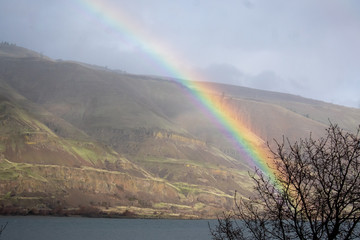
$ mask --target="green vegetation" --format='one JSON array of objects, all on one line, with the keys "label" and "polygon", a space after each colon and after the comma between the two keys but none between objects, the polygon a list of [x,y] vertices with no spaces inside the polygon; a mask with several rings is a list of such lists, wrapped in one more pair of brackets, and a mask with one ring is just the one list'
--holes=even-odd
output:
[{"label": "green vegetation", "polygon": [[174,207],[178,209],[191,209],[191,206],[176,204],[170,203],[166,203],[162,202],[160,203],[155,203],[152,207],[156,209],[163,209],[161,208],[170,209],[172,207]]},{"label": "green vegetation", "polygon": [[201,193],[205,193],[209,194],[223,197],[227,197],[231,198],[232,196],[228,194],[226,194],[218,189],[211,187],[203,186],[181,182],[177,182],[172,184],[175,186],[176,186],[183,195],[187,196],[191,194],[192,195],[197,195]]},{"label": "green vegetation", "polygon": [[[44,209],[72,209],[89,206],[106,211],[124,212],[130,206],[143,215],[165,216],[196,215],[206,217],[215,216],[216,212],[231,207],[231,197],[236,189],[243,196],[251,195],[251,184],[248,173],[252,168],[239,149],[214,122],[212,118],[207,115],[196,106],[186,87],[170,79],[165,80],[157,77],[141,76],[115,72],[94,66],[64,61],[53,61],[26,49],[6,45],[0,49],[0,184],[6,187],[0,191],[1,196],[11,192],[16,202],[5,202],[11,206],[39,209],[41,205]],[[231,110],[233,118],[239,121],[260,139],[259,146],[266,148],[265,143],[286,134],[291,139],[302,137],[312,131],[314,137],[322,134],[323,128],[329,118],[349,130],[355,129],[360,117],[360,110],[347,108],[290,95],[213,83],[208,83],[213,90],[211,99],[214,106]]]},{"label": "green vegetation", "polygon": [[21,177],[33,178],[35,180],[46,182],[47,182],[47,179],[36,173],[33,168],[34,164],[17,163],[11,162],[7,160],[2,160],[0,163],[0,180],[7,180],[7,181],[11,180],[15,180]]}]

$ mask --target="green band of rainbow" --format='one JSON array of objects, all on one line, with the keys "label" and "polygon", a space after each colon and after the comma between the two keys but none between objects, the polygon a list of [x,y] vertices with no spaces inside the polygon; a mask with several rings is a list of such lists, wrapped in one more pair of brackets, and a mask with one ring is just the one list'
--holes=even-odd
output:
[{"label": "green band of rainbow", "polygon": [[[265,174],[273,179],[274,173],[269,167],[269,162],[268,152],[264,146],[265,144],[250,131],[240,122],[235,120],[231,117],[232,113],[230,109],[219,109],[214,106],[211,101],[211,94],[215,91],[209,87],[209,85],[204,82],[202,77],[193,72],[187,71],[180,68],[182,62],[180,57],[173,58],[175,51],[168,47],[163,43],[147,34],[136,22],[119,9],[111,5],[111,3],[105,0],[78,0],[86,12],[96,16],[102,23],[123,35],[128,39],[145,50],[154,61],[168,72],[172,77],[176,78],[179,83],[185,86],[198,104],[207,111],[226,132],[236,143],[238,149],[245,153],[247,158],[250,158],[252,164],[254,164]],[[171,56],[167,53],[172,53]],[[187,79],[196,80],[191,81]]]}]

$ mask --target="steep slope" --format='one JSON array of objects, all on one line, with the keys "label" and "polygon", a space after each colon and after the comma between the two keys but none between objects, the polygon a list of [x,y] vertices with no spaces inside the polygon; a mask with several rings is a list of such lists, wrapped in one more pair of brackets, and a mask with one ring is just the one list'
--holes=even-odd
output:
[{"label": "steep slope", "polygon": [[[227,105],[231,105],[238,109],[237,111],[248,117],[246,121],[253,124],[253,130],[257,130],[262,126],[271,131],[272,127],[276,126],[279,118],[285,120],[287,124],[283,123],[278,125],[284,126],[284,130],[280,127],[271,133],[261,134],[264,139],[270,140],[279,129],[284,134],[291,137],[296,137],[303,136],[304,129],[314,131],[329,125],[329,120],[340,125],[343,128],[349,131],[355,131],[360,121],[360,109],[341,106],[289,94],[259,90],[236,86],[232,86],[216,83],[208,83],[211,88],[216,90],[217,98],[218,100],[223,96]],[[267,116],[276,117],[281,111],[283,116],[277,116],[277,120],[261,121]],[[299,119],[295,122],[287,117]],[[296,129],[299,126],[303,126],[297,132]],[[287,129],[291,129],[293,133],[289,133]],[[304,136],[308,136],[307,131]]]},{"label": "steep slope", "polygon": [[[4,99],[1,103],[2,108],[1,177],[3,211],[23,211],[12,207],[17,206],[36,212],[40,210],[47,212],[70,207],[88,206],[104,208],[116,212],[123,212],[127,206],[142,207],[133,211],[141,213],[147,209],[155,210],[159,214],[210,216],[224,207],[232,204],[232,195],[234,188],[247,193],[246,183],[248,167],[223,154],[218,150],[193,137],[183,129],[179,128],[164,115],[163,109],[159,107],[138,95],[129,99],[116,92],[114,99],[107,100],[103,98],[113,86],[102,85],[101,79],[89,79],[99,83],[94,89],[90,88],[84,91],[81,81],[84,76],[80,73],[76,79],[81,82],[59,84],[51,81],[58,75],[51,71],[47,76],[42,67],[49,70],[54,62],[41,59],[17,58],[1,58],[0,96]],[[73,65],[68,63],[55,63],[55,68],[60,67],[59,75]],[[120,91],[129,94],[135,86],[120,85]],[[115,145],[122,156],[104,145]],[[93,99],[97,96],[107,104],[100,104]],[[80,71],[94,71],[80,66]],[[153,81],[162,88],[162,82]],[[126,160],[126,156],[130,157],[133,163]],[[104,109],[107,105],[110,109],[108,113]],[[136,144],[139,147],[123,147]],[[27,69],[34,64],[35,69]],[[239,186],[238,182],[244,182],[243,186]],[[153,215],[153,211],[143,213]],[[106,77],[108,73],[99,72]],[[104,144],[95,141],[103,140]],[[113,105],[119,102],[121,106]]]},{"label": "steep slope", "polygon": [[[177,216],[211,216],[225,208],[231,207],[234,190],[246,197],[251,193],[251,182],[248,175],[252,168],[213,121],[196,106],[187,89],[175,81],[115,72],[85,64],[50,60],[36,54],[29,57],[28,50],[7,45],[0,47],[0,86],[1,146],[0,181],[2,200],[7,209],[16,204],[27,209],[52,211],[56,208],[69,209],[89,206],[99,208],[103,211],[121,213],[127,210],[146,215]],[[354,129],[360,118],[360,110],[347,108],[290,95],[212,83],[207,83],[213,89],[212,102],[215,107],[229,109],[234,119],[240,121],[263,142],[279,139],[284,135],[292,139],[307,137],[310,131],[315,136],[321,135],[329,119],[350,130]]]},{"label": "steep slope", "polygon": [[[202,170],[197,170],[193,163],[187,160],[163,159],[162,164],[170,163],[171,171],[176,171],[176,167],[180,168],[192,168],[193,180],[176,178],[171,184],[165,178],[155,177],[157,171],[152,169],[153,174],[137,166],[110,149],[92,141],[65,139],[58,136],[42,123],[34,118],[12,96],[15,95],[23,103],[27,100],[16,94],[10,89],[0,85],[2,95],[0,105],[0,155],[0,183],[2,194],[2,213],[25,213],[29,211],[36,213],[68,213],[86,213],[93,210],[89,206],[119,213],[125,212],[127,206],[132,206],[137,214],[152,214],[156,210],[157,214],[193,216],[211,216],[215,210],[231,204],[231,195],[219,190],[224,187],[220,184],[204,184],[206,178],[225,177],[230,174],[214,166],[196,166]],[[200,175],[205,175],[199,185],[195,183]],[[235,180],[243,176],[234,170]],[[234,179],[232,187],[238,187]],[[167,171],[162,168],[160,175]],[[74,207],[81,210],[68,210]],[[187,174],[186,170],[181,174]],[[211,170],[215,172],[210,175]]]},{"label": "steep slope", "polygon": [[51,59],[46,57],[41,54],[31,50],[6,42],[1,42],[0,45],[0,55],[1,57],[20,58],[43,58],[48,60],[52,60]]}]

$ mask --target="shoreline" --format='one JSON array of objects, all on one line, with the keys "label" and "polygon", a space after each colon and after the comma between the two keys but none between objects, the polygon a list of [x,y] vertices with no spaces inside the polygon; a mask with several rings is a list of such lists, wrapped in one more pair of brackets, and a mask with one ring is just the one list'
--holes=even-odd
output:
[{"label": "shoreline", "polygon": [[0,217],[25,217],[29,216],[38,217],[50,217],[73,218],[97,218],[110,219],[108,218],[117,219],[152,219],[175,220],[216,220],[218,217],[202,217],[194,215],[178,215],[162,213],[158,215],[154,215],[138,214],[127,210],[123,213],[117,212],[106,212],[102,211],[96,212],[79,212],[79,210],[63,210],[61,213],[49,210],[44,211],[40,211],[35,214],[33,210],[27,211],[23,209],[15,213],[0,213]]}]

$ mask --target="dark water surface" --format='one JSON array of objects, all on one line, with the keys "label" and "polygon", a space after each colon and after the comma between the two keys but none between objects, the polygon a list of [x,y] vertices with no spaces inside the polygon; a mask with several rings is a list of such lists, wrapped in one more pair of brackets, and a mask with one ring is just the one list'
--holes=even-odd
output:
[{"label": "dark water surface", "polygon": [[[143,240],[152,240],[167,239],[171,240],[190,239],[196,240],[211,239],[208,227],[208,220],[176,220],[154,219],[114,219],[92,218],[86,218],[76,217],[72,218],[60,217],[36,217],[32,216],[22,217],[10,217],[0,216],[0,225],[4,225],[7,221],[9,223],[1,236],[1,240],[78,240],[114,240],[118,239]],[[216,221],[210,220],[211,225]]]}]

